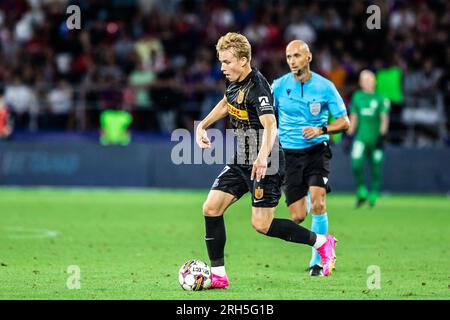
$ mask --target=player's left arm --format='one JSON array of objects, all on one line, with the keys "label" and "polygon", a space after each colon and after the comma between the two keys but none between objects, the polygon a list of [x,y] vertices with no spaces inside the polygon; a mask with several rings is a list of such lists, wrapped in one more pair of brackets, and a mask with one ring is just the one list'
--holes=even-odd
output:
[{"label": "player's left arm", "polygon": [[322,134],[333,134],[343,132],[348,130],[350,126],[350,121],[347,115],[343,115],[331,123],[326,126],[326,133],[323,128],[324,127],[315,127],[309,126],[302,129],[302,132],[303,136],[307,139],[311,139]]},{"label": "player's left arm", "polygon": [[352,136],[353,136],[356,131],[356,130],[358,123],[358,117],[356,113],[354,112],[352,112],[350,116],[350,126],[348,130],[347,131],[347,135]]},{"label": "player's left arm", "polygon": [[387,112],[382,112],[381,115],[381,120],[380,131],[376,144],[376,148],[379,149],[384,149],[384,147],[388,130],[389,120],[389,116]]},{"label": "player's left arm", "polygon": [[387,134],[389,127],[389,121],[390,103],[389,99],[384,99],[381,111],[381,120],[380,131],[376,146],[379,149],[383,149],[385,144]]},{"label": "player's left arm", "polygon": [[350,104],[350,124],[349,128],[346,133],[349,137],[353,136],[356,132],[358,124],[358,107],[357,98],[358,93],[354,93],[352,96]]},{"label": "player's left arm", "polygon": [[385,98],[383,102],[383,107],[381,113],[381,122],[380,133],[382,136],[386,136],[387,133],[389,128],[389,114],[391,106],[390,100],[386,98]]},{"label": "player's left arm", "polygon": [[252,181],[256,174],[256,179],[258,182],[265,177],[268,165],[268,158],[272,150],[277,134],[277,125],[275,116],[272,114],[265,114],[258,117],[264,128],[261,145],[257,158],[253,165],[251,176]]},{"label": "player's left arm", "polygon": [[380,132],[382,136],[385,136],[387,134],[389,127],[389,115],[386,113],[382,113],[381,118],[381,125]]},{"label": "player's left arm", "polygon": [[255,106],[259,120],[263,128],[262,140],[260,144],[258,155],[253,165],[251,176],[251,180],[255,177],[258,182],[265,177],[268,166],[268,158],[272,150],[275,141],[277,137],[277,123],[274,110],[274,98],[272,94],[270,86],[262,84],[254,88],[249,95],[249,104]]},{"label": "player's left arm", "polygon": [[334,85],[330,83],[327,94],[328,96],[328,102],[327,100],[328,107],[331,113],[336,120],[329,124],[325,126],[327,132],[324,132],[324,127],[315,127],[309,126],[302,129],[303,136],[307,139],[311,139],[315,137],[325,133],[332,134],[343,132],[348,130],[350,126],[350,121],[348,117],[346,108],[344,102]]}]

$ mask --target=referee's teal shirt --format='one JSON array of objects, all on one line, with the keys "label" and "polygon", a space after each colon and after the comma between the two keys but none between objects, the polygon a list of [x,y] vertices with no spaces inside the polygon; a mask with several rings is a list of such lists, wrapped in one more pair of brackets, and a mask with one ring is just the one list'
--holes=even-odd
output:
[{"label": "referee's teal shirt", "polygon": [[329,113],[335,118],[341,117],[347,114],[345,104],[333,83],[315,72],[311,72],[311,78],[307,82],[301,83],[294,79],[294,74],[291,72],[273,81],[272,85],[274,100],[274,107],[278,113],[279,131],[279,138],[283,149],[303,149],[311,147],[329,139],[329,135],[325,134],[309,139],[304,138],[302,134],[302,129],[307,126],[320,127],[328,125]]}]

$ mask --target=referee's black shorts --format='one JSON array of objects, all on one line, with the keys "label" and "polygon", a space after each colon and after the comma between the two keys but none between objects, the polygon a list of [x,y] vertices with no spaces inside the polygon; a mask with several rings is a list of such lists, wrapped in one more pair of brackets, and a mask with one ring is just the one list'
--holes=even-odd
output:
[{"label": "referee's black shorts", "polygon": [[331,189],[328,184],[328,179],[330,171],[330,161],[332,157],[332,153],[328,142],[324,142],[309,148],[296,150],[288,149],[284,149],[286,165],[285,172],[285,178],[283,182],[283,188],[286,198],[286,203],[288,206],[306,196],[310,186],[316,186],[325,188],[327,193],[331,191]]}]

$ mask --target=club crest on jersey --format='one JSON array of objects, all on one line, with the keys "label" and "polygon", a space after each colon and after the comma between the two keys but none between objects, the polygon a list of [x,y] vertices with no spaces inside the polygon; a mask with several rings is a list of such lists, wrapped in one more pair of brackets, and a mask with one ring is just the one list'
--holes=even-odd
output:
[{"label": "club crest on jersey", "polygon": [[310,103],[309,106],[310,112],[313,116],[317,116],[321,111],[321,104],[319,103]]},{"label": "club crest on jersey", "polygon": [[254,195],[255,199],[257,199],[258,200],[263,198],[264,194],[264,189],[258,186],[255,190]]},{"label": "club crest on jersey", "polygon": [[239,90],[236,100],[237,103],[240,104],[243,102],[245,94],[245,92],[241,90]]}]

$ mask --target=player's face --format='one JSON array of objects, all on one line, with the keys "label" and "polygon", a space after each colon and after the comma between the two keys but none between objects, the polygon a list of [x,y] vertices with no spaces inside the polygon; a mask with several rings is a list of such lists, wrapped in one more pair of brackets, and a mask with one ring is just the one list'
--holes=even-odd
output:
[{"label": "player's face", "polygon": [[219,52],[218,58],[221,64],[221,70],[225,76],[229,81],[238,81],[240,77],[244,70],[245,63],[244,59],[239,59],[235,56],[231,50],[223,50]]},{"label": "player's face", "polygon": [[286,47],[286,59],[290,69],[293,73],[297,74],[299,70],[303,69],[303,68],[309,64],[311,55],[308,51],[304,50],[300,47],[295,45],[291,46]]},{"label": "player's face", "polygon": [[362,72],[360,76],[360,80],[359,81],[361,88],[365,91],[370,92],[374,91],[375,87],[375,78],[373,74],[368,72]]}]

